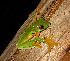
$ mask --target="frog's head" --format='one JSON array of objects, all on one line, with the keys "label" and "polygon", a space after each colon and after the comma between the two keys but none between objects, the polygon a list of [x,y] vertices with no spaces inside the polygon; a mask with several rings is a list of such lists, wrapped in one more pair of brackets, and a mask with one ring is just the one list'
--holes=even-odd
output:
[{"label": "frog's head", "polygon": [[44,21],[46,20],[41,17],[40,19],[35,22],[31,25],[32,29],[32,31],[37,32],[38,31],[42,31],[48,27],[50,26],[50,22],[46,21]]}]

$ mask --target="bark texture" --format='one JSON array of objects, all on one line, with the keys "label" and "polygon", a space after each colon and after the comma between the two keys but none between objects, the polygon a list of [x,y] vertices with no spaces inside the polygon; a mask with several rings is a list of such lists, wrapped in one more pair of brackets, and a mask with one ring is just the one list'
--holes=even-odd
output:
[{"label": "bark texture", "polygon": [[[41,0],[41,1],[38,6],[30,15],[26,21],[25,22],[20,28],[17,32],[15,36],[11,42],[10,42],[8,46],[5,50],[0,57],[0,60],[5,61],[60,61],[68,51],[70,49],[68,49],[70,46],[70,14],[69,16],[70,12],[70,0]],[[43,7],[41,11],[42,14],[38,15],[38,19],[37,17],[38,20],[41,16],[42,17],[46,20],[48,20],[51,24],[51,26],[47,28],[47,29],[42,32],[41,32],[39,37],[42,38],[42,36],[46,35],[44,36],[49,37],[52,33],[54,36],[53,38],[54,42],[58,43],[58,46],[57,47],[53,46],[51,50],[51,52],[48,52],[47,46],[43,43],[40,44],[44,47],[40,48],[36,48],[23,50],[18,50],[16,44],[16,43],[20,36],[22,32],[23,32],[27,25],[32,23],[33,22],[33,18],[34,16],[35,10],[39,8],[40,6],[44,6]]]}]

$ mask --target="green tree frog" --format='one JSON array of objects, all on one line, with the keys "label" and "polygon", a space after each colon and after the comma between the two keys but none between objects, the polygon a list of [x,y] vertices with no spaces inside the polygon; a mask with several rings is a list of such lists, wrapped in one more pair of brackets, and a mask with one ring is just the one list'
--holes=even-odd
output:
[{"label": "green tree frog", "polygon": [[46,22],[41,16],[40,19],[30,25],[28,29],[27,27],[21,35],[18,41],[17,42],[18,49],[27,49],[35,47],[38,47],[36,46],[32,46],[37,42],[43,42],[47,44],[48,46],[48,43],[46,42],[47,41],[41,38],[37,37],[36,36],[35,40],[30,40],[34,35],[35,33],[39,31],[42,31],[51,25],[50,24],[47,20]]},{"label": "green tree frog", "polygon": [[[44,18],[40,17],[39,20],[35,20],[37,19],[37,14],[39,14],[41,9],[41,8],[35,13],[34,20],[34,21],[28,28],[27,27],[21,35],[18,41],[17,42],[18,49],[26,49],[35,48],[33,47],[37,48],[41,48],[42,47],[38,44],[41,42],[46,43],[48,47],[48,50],[51,51],[51,47],[54,45],[56,46],[59,45],[52,40],[52,35],[48,38],[45,37],[45,39],[39,38],[39,36],[40,32],[44,30],[48,27],[50,26],[50,22],[46,21],[45,20]],[[35,36],[36,34],[36,38],[33,40],[30,39]]]}]

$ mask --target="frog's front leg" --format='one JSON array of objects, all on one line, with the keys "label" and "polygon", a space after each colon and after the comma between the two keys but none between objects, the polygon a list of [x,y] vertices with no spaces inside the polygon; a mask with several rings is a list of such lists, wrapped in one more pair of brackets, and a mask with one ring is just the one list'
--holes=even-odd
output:
[{"label": "frog's front leg", "polygon": [[36,37],[39,37],[40,33],[40,31],[39,31],[35,33]]},{"label": "frog's front leg", "polygon": [[38,45],[41,43],[37,41],[33,46],[37,46],[38,48],[42,48],[42,46]]}]

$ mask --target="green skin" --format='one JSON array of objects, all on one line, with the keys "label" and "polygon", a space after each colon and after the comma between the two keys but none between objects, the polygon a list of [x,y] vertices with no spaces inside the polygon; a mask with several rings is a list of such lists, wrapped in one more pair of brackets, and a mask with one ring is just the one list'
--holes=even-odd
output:
[{"label": "green skin", "polygon": [[[21,35],[18,41],[17,42],[18,49],[26,49],[35,48],[33,47],[39,48],[36,46],[32,46],[37,42],[43,42],[47,44],[47,45],[49,49],[49,45],[48,44],[44,39],[36,37],[35,40],[30,40],[26,42],[24,41],[27,40],[29,37],[30,36],[34,34],[39,31],[42,31],[51,25],[50,24],[47,20],[46,22],[41,16],[39,19],[40,20],[38,20],[30,25],[30,27],[25,29],[23,33]],[[38,28],[40,27],[38,26],[43,25],[43,29]]]}]

